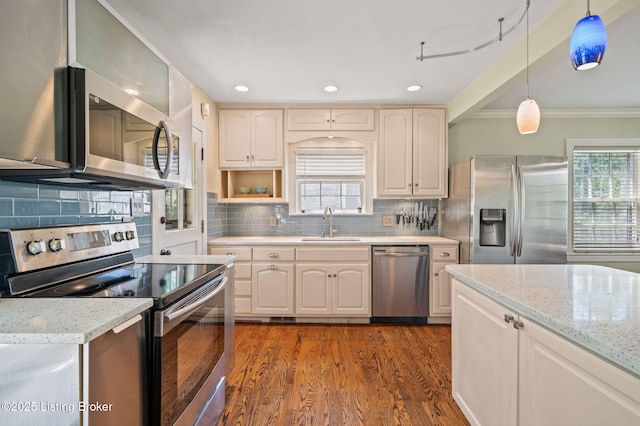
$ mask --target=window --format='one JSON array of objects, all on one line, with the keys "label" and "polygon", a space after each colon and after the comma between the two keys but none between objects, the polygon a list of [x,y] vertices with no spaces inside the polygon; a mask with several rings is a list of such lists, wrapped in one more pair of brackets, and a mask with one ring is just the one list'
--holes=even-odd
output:
[{"label": "window", "polygon": [[638,219],[638,211],[640,207],[640,140],[569,140],[568,145],[572,178],[571,205],[572,250],[574,254],[621,254],[640,253],[640,225]]},{"label": "window", "polygon": [[342,141],[326,140],[322,142],[316,141],[298,144],[291,149],[292,170],[295,170],[295,175],[290,177],[290,190],[295,196],[291,212],[299,214],[321,214],[326,207],[330,207],[336,214],[351,214],[370,213],[372,204],[371,197],[371,181],[367,177],[367,170],[371,169],[369,152],[364,144],[354,141]]}]

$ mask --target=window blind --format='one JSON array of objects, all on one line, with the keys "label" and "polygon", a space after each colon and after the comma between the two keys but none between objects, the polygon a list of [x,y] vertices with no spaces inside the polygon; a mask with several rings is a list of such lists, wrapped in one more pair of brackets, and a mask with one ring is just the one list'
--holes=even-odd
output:
[{"label": "window blind", "polygon": [[640,185],[638,173],[640,169],[640,152],[634,149],[607,150],[597,149],[576,149],[573,153],[573,246],[575,252],[632,252],[640,249],[639,235],[638,210],[640,203]]},{"label": "window blind", "polygon": [[310,151],[298,151],[296,155],[296,173],[298,177],[318,177],[323,176],[327,177],[348,176],[364,177],[365,173],[365,156],[363,150],[353,151],[349,150],[344,152],[331,150],[326,152]]}]

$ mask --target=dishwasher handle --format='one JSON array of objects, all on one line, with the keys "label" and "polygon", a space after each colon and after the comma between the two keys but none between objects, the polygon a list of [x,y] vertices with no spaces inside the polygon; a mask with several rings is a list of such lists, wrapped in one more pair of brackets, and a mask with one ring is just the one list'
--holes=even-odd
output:
[{"label": "dishwasher handle", "polygon": [[384,250],[379,250],[381,251],[374,251],[374,255],[377,256],[400,257],[426,257],[430,254],[427,252],[388,252]]}]

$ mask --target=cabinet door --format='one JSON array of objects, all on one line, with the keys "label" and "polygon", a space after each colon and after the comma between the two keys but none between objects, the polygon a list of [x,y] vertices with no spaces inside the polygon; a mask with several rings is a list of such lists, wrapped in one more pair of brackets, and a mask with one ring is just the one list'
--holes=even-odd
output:
[{"label": "cabinet door", "polygon": [[451,316],[451,275],[445,271],[445,266],[451,262],[433,262],[431,266],[430,297],[429,306],[430,304],[429,316],[440,317],[447,317]]},{"label": "cabinet door", "polygon": [[278,168],[283,167],[283,121],[282,110],[255,110],[251,112],[251,151],[250,155],[251,163],[251,167],[271,167]]},{"label": "cabinet door", "polygon": [[370,269],[368,264],[335,264],[333,267],[333,307],[332,311],[335,316],[354,315],[364,315],[369,316],[371,311],[370,293],[371,285],[369,274]]},{"label": "cabinet door", "polygon": [[524,325],[520,332],[520,360],[519,411],[520,425],[636,425],[640,424],[640,380],[556,335],[525,319],[521,319]]},{"label": "cabinet door", "polygon": [[412,161],[412,109],[396,109],[394,110],[380,110],[379,116],[380,130],[378,176],[378,194],[384,196],[411,195],[413,182]]},{"label": "cabinet door", "polygon": [[250,166],[251,144],[251,111],[243,110],[221,110],[219,113],[219,167],[239,167],[246,168]]},{"label": "cabinet door", "polygon": [[331,314],[332,294],[331,278],[332,274],[332,268],[330,264],[296,264],[296,303],[295,310],[296,314],[309,314],[323,316]]},{"label": "cabinet door", "polygon": [[413,113],[413,194],[431,198],[447,196],[447,126],[444,109],[415,109]]},{"label": "cabinet door", "polygon": [[287,112],[287,122],[289,131],[302,131],[325,130],[331,130],[331,111],[328,109],[289,109]]},{"label": "cabinet door", "polygon": [[252,264],[252,314],[279,315],[293,315],[293,279],[294,271],[293,264],[265,264]]},{"label": "cabinet door", "polygon": [[515,314],[453,278],[452,353],[452,391],[454,398],[471,424],[484,425],[517,425],[518,381],[518,330],[513,327],[512,322],[505,322],[504,314],[518,318]]},{"label": "cabinet door", "polygon": [[341,131],[369,131],[374,130],[374,118],[375,114],[373,109],[331,109],[331,130]]}]

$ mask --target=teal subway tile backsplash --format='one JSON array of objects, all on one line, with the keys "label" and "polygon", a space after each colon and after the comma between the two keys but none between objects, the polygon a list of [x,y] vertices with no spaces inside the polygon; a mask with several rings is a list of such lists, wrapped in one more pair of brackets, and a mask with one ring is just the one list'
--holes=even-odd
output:
[{"label": "teal subway tile backsplash", "polygon": [[[43,185],[28,184],[0,181],[0,228],[28,228],[85,224],[127,220],[131,219],[130,202],[132,195],[143,199],[144,204],[151,205],[150,191],[138,191],[134,192],[124,191],[95,191]],[[140,248],[133,252],[136,257],[151,254],[151,219],[148,215],[134,219],[137,227],[140,240]],[[151,212],[149,208],[144,210]]]},{"label": "teal subway tile backsplash", "polygon": [[[328,233],[329,223],[322,220],[322,216],[317,215],[309,216],[299,215],[289,216],[288,204],[224,204],[218,203],[215,194],[208,194],[208,238],[214,238],[225,236],[318,236],[323,232]],[[397,224],[394,212],[407,211],[415,205],[415,200],[374,200],[373,215],[366,215],[334,216],[333,221],[338,236],[403,236],[418,236],[437,235],[437,220],[430,229],[421,230],[415,226]],[[438,200],[422,200],[425,207],[437,208]],[[393,216],[393,226],[383,226],[383,216]],[[269,219],[273,214],[277,219],[277,226],[273,227],[269,226]]]}]

